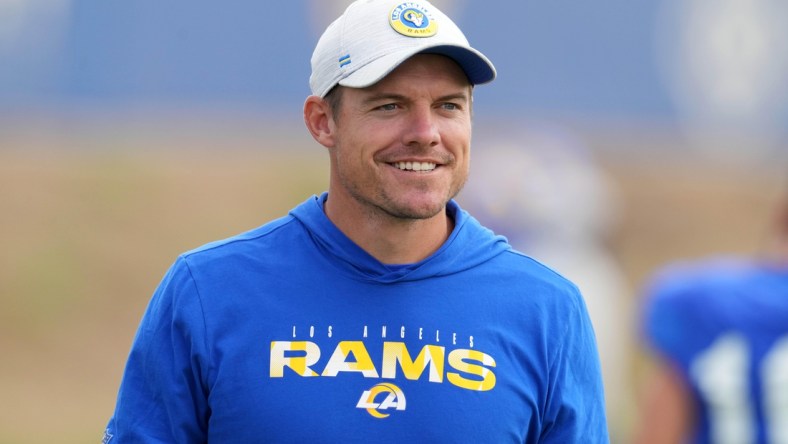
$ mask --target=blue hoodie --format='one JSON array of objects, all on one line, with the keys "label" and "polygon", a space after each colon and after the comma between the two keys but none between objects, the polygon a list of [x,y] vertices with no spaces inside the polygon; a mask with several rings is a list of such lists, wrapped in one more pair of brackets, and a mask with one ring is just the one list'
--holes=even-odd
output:
[{"label": "blue hoodie", "polygon": [[642,332],[645,343],[656,355],[677,371],[693,398],[694,422],[685,442],[694,444],[717,443],[779,443],[788,440],[788,411],[785,407],[788,399],[788,272],[782,264],[734,256],[716,256],[690,261],[677,261],[666,266],[653,275],[643,297]]},{"label": "blue hoodie", "polygon": [[110,443],[307,443],[427,442],[432,443],[608,443],[600,371],[594,336],[585,305],[576,287],[550,269],[512,249],[505,239],[484,228],[453,201],[447,206],[456,226],[445,244],[423,262],[392,266],[377,261],[338,230],[322,211],[325,195],[312,197],[284,217],[239,236],[209,244],[180,256],[156,290],[135,338],[112,417],[103,438]]}]

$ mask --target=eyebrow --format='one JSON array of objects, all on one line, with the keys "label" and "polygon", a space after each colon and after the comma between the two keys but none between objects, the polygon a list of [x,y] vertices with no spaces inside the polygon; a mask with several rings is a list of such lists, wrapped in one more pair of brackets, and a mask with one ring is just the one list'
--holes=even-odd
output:
[{"label": "eyebrow", "polygon": [[390,101],[404,101],[408,99],[403,95],[392,93],[376,93],[366,98],[365,97],[362,103],[369,105],[381,102]]},{"label": "eyebrow", "polygon": [[455,100],[459,100],[463,101],[468,102],[470,101],[469,96],[470,95],[464,92],[459,92],[461,93],[450,94],[445,96],[439,97],[438,101],[441,102],[446,102]]},{"label": "eyebrow", "polygon": [[[409,100],[407,96],[401,94],[381,92],[382,93],[376,93],[364,99],[362,103],[370,105],[381,102],[390,101],[407,101]],[[460,100],[466,102],[466,103],[470,101],[469,96],[466,92],[460,92],[456,93],[448,94],[437,98],[436,102],[446,102],[456,100]]]}]

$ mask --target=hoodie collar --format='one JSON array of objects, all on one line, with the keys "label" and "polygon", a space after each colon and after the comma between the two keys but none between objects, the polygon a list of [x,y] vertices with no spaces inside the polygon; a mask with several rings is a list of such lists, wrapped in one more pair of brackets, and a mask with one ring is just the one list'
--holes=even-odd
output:
[{"label": "hoodie collar", "polygon": [[491,231],[483,227],[452,199],[447,205],[448,215],[454,219],[455,225],[451,234],[440,248],[424,260],[411,264],[391,266],[382,263],[353,242],[332,223],[323,210],[328,194],[324,193],[319,196],[313,196],[292,210],[289,214],[302,223],[319,250],[344,273],[361,280],[388,283],[403,281],[412,281],[456,273],[476,266],[487,261],[511,248],[504,237],[494,235]]}]

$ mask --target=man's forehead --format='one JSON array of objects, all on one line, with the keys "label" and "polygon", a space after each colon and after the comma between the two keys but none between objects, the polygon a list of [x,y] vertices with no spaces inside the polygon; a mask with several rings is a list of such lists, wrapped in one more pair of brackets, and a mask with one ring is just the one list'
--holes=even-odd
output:
[{"label": "man's forehead", "polygon": [[374,89],[384,88],[389,85],[401,84],[419,86],[423,84],[452,86],[462,88],[472,86],[465,73],[459,65],[452,59],[446,56],[435,54],[416,54],[403,62],[379,81],[367,88]]}]

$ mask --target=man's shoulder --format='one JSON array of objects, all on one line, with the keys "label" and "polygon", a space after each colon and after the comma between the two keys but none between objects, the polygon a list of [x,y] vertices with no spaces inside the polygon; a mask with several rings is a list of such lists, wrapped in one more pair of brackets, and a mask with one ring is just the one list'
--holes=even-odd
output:
[{"label": "man's shoulder", "polygon": [[562,274],[560,270],[554,268],[540,259],[516,249],[511,249],[502,256],[504,260],[509,261],[516,270],[523,273],[534,274],[548,280],[554,280],[560,282],[570,282],[568,278]]},{"label": "man's shoulder", "polygon": [[648,293],[652,298],[669,299],[704,294],[715,289],[730,289],[745,283],[753,275],[754,265],[752,261],[746,258],[731,256],[715,256],[695,260],[677,261],[666,265],[653,274],[648,285]]},{"label": "man's shoulder", "polygon": [[224,239],[216,240],[187,251],[181,254],[181,258],[193,261],[203,261],[241,253],[251,249],[256,250],[270,248],[283,241],[281,235],[287,235],[288,230],[293,227],[294,217],[287,215],[271,221],[255,228]]},{"label": "man's shoulder", "polygon": [[539,293],[552,295],[563,294],[570,295],[572,299],[581,299],[580,292],[576,284],[558,270],[543,262],[518,250],[510,249],[499,256],[500,262],[498,266],[506,273],[512,273],[510,282],[515,282],[530,289],[539,289]]}]

